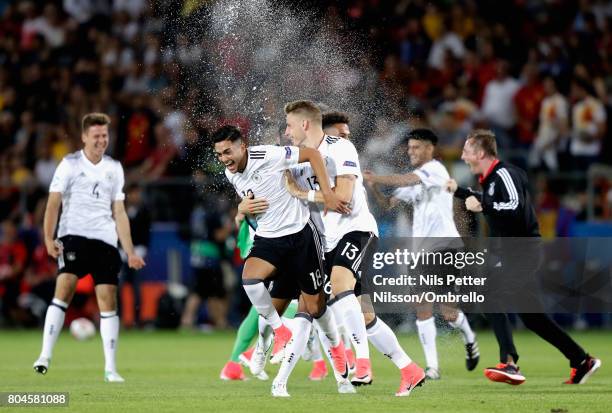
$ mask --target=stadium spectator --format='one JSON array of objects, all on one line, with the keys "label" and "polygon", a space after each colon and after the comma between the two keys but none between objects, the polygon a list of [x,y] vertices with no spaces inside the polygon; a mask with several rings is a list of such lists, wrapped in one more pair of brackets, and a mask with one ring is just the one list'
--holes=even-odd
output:
[{"label": "stadium spectator", "polygon": [[[37,233],[38,241],[31,252],[30,260],[25,271],[24,279],[25,289],[28,293],[37,298],[37,300],[32,298],[28,300],[30,304],[30,311],[37,319],[37,324],[41,325],[44,321],[45,310],[53,297],[55,286],[55,280],[57,273],[57,263],[49,257],[42,241],[43,238],[42,227],[39,227]],[[41,306],[37,304],[40,299],[45,304]]]},{"label": "stadium spectator", "polygon": [[[135,253],[144,260],[146,260],[150,242],[151,216],[144,202],[142,187],[138,184],[131,184],[126,191],[126,211],[129,219],[131,232]],[[136,326],[140,326],[141,292],[140,286],[141,282],[141,276],[138,270],[129,267],[127,260],[127,256],[123,250],[120,250],[123,264],[120,280],[121,290],[126,283],[131,284],[133,296],[133,306],[134,321]],[[119,307],[122,308],[122,294],[119,294]]]},{"label": "stadium spectator", "polygon": [[445,66],[445,57],[449,51],[455,59],[462,59],[465,53],[465,46],[462,40],[457,33],[453,32],[450,27],[451,23],[450,19],[446,19],[441,26],[442,29],[438,38],[433,42],[428,59],[428,64],[429,66],[438,70],[443,70]]},{"label": "stadium spectator", "polygon": [[509,75],[509,64],[506,60],[497,61],[496,68],[496,77],[487,84],[484,90],[484,94],[482,106],[482,110],[484,117],[494,132],[501,147],[508,148],[514,147],[516,143],[514,136],[514,129],[516,126],[516,112],[513,101],[514,97],[520,86],[519,82]]},{"label": "stadium spectator", "polygon": [[523,67],[522,80],[523,84],[518,90],[514,97],[515,110],[517,115],[517,130],[518,142],[521,146],[528,147],[533,142],[541,103],[544,97],[544,89],[542,84],[539,79],[538,69],[535,64],[529,63]]},{"label": "stadium spectator", "polygon": [[50,138],[47,136],[40,142],[36,149],[36,159],[34,167],[35,176],[40,185],[47,190],[53,177],[54,172],[58,164],[57,160],[53,158],[51,142]]},{"label": "stadium spectator", "polygon": [[588,169],[589,165],[597,160],[600,154],[602,143],[606,130],[606,113],[601,101],[594,96],[594,90],[592,84],[585,79],[581,78],[575,78],[572,83],[572,98],[576,101],[572,107],[572,126],[571,139],[569,149],[572,167],[578,170],[584,170]]},{"label": "stadium spectator", "polygon": [[567,99],[558,91],[555,79],[549,76],[544,79],[543,85],[544,91],[546,96],[542,102],[539,115],[539,125],[535,140],[531,149],[529,156],[529,166],[536,169],[543,162],[548,169],[552,171],[557,171],[559,167],[557,152],[563,146],[569,130],[569,107]]},{"label": "stadium spectator", "polygon": [[206,300],[208,316],[213,323],[215,328],[222,329],[227,328],[227,319],[228,303],[223,271],[222,262],[225,258],[224,243],[233,230],[233,226],[230,220],[224,220],[224,216],[211,204],[206,205],[203,200],[198,200],[193,208],[190,221],[191,227],[191,254],[192,284],[191,291],[187,299],[181,321],[181,327],[186,328],[192,328],[197,320],[198,310],[202,301]]},{"label": "stadium spectator", "polygon": [[17,318],[19,308],[17,299],[20,293],[20,287],[24,272],[27,260],[27,250],[23,241],[19,239],[17,225],[11,219],[1,222],[2,233],[0,239],[0,281],[1,315],[9,322]]}]

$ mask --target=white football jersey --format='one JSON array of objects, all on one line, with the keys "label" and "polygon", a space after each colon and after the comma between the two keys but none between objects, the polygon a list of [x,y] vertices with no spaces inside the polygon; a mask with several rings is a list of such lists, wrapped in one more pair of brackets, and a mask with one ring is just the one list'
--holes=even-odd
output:
[{"label": "white football jersey", "polygon": [[326,242],[326,252],[330,251],[336,247],[345,234],[356,231],[371,232],[378,236],[378,229],[377,224],[367,205],[367,196],[363,181],[358,154],[353,144],[347,139],[325,135],[318,149],[324,158],[330,158],[327,167],[331,187],[335,187],[336,176],[349,175],[357,176],[354,183],[353,196],[350,204],[351,214],[342,214],[330,211],[322,217]]},{"label": "white football jersey", "polygon": [[[289,169],[297,183],[301,188],[309,190],[320,190],[318,182],[310,163],[306,162],[307,163],[301,163]],[[326,243],[324,223],[323,224],[322,213],[325,207],[321,204],[308,202],[307,200],[300,200],[309,208],[310,214],[310,219],[315,225],[320,235],[323,247],[325,247]],[[330,163],[329,159],[325,156],[324,161],[326,165],[328,174],[330,174],[330,170],[329,167]]]},{"label": "white football jersey", "polygon": [[439,237],[454,238],[459,236],[454,220],[453,209],[453,195],[444,188],[450,178],[446,169],[442,163],[434,159],[411,172],[419,176],[421,183],[416,185],[398,188],[394,191],[393,197],[414,205],[413,227],[412,236],[421,238],[432,237]]},{"label": "white football jersey", "polygon": [[249,147],[247,164],[243,172],[230,173],[226,168],[225,172],[226,176],[239,195],[243,198],[251,194],[257,198],[265,198],[269,204],[269,208],[263,213],[255,216],[257,223],[256,235],[267,238],[276,238],[296,233],[303,229],[307,223],[310,215],[308,207],[298,199],[290,195],[285,186],[283,174],[285,170],[298,163],[299,155],[299,148],[287,146],[283,147],[267,145]]},{"label": "white football jersey", "polygon": [[599,155],[603,139],[596,139],[589,141],[581,140],[580,135],[584,133],[589,135],[593,135],[598,123],[605,123],[607,117],[605,108],[599,99],[589,96],[573,105],[572,112],[572,138],[569,150],[572,155],[583,156],[594,156]]},{"label": "white football jersey", "polygon": [[115,222],[112,215],[112,202],[117,201],[122,201],[126,198],[123,192],[124,180],[123,168],[119,162],[106,155],[96,165],[89,161],[82,150],[68,155],[62,160],[55,171],[50,187],[48,192],[60,192],[62,197],[62,210],[58,230],[58,237],[69,235],[75,235],[100,240],[117,248],[118,237]]}]

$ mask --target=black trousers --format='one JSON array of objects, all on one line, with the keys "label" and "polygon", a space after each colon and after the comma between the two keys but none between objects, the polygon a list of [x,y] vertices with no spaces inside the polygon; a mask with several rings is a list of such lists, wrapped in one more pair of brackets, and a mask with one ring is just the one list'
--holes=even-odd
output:
[{"label": "black trousers", "polygon": [[[547,314],[539,313],[522,313],[518,315],[527,328],[558,349],[569,361],[572,368],[577,368],[585,359],[587,355],[583,348],[579,345],[555,322]],[[492,313],[486,315],[492,326],[500,349],[500,361],[505,364],[509,355],[517,362],[519,358],[513,339],[511,327],[506,313]]]},{"label": "black trousers", "polygon": [[513,339],[511,327],[506,312],[511,311],[520,302],[523,308],[529,308],[532,312],[516,312],[526,327],[559,350],[569,361],[572,368],[578,367],[585,359],[587,355],[583,349],[553,320],[548,316],[539,296],[539,268],[544,259],[539,238],[523,238],[519,240],[504,240],[505,244],[498,251],[501,261],[505,266],[491,268],[489,274],[493,276],[490,280],[494,297],[493,302],[498,303],[498,312],[486,314],[491,324],[498,342],[500,351],[500,361],[505,364],[509,355],[517,362],[519,358]]}]

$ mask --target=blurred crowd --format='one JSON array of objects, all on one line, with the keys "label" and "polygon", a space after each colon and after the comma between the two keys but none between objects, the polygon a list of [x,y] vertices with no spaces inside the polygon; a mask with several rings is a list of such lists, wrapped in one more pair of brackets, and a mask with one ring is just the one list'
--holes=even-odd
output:
[{"label": "blurred crowd", "polygon": [[[112,116],[110,154],[123,163],[128,183],[165,185],[162,190],[146,192],[145,200],[151,207],[152,221],[175,220],[187,228],[201,210],[214,211],[219,229],[231,221],[226,197],[217,196],[225,190],[219,167],[207,150],[211,130],[228,121],[249,128],[255,115],[238,112],[212,97],[210,79],[195,81],[190,74],[209,64],[218,44],[208,44],[205,31],[188,32],[180,29],[200,19],[212,2],[193,0],[0,0],[0,219],[2,226],[0,245],[0,290],[4,318],[27,320],[29,315],[18,313],[21,301],[50,300],[55,267],[47,258],[39,237],[47,189],[59,160],[68,153],[80,148],[80,119],[86,113],[99,110]],[[536,180],[539,208],[557,211],[566,205],[573,219],[585,214],[585,173],[593,163],[612,164],[612,113],[612,4],[603,0],[513,0],[505,1],[345,0],[313,3],[319,14],[333,22],[340,35],[360,36],[375,46],[366,66],[376,68],[373,88],[389,97],[398,111],[376,119],[372,126],[353,133],[365,166],[375,166],[379,172],[397,170],[397,159],[388,152],[400,142],[406,130],[419,126],[433,127],[440,135],[439,156],[451,164],[458,160],[466,132],[478,126],[495,130],[502,152],[531,172],[547,171]],[[612,200],[609,180],[597,181],[601,215],[609,217]],[[186,239],[215,238],[210,230],[181,232]]]}]

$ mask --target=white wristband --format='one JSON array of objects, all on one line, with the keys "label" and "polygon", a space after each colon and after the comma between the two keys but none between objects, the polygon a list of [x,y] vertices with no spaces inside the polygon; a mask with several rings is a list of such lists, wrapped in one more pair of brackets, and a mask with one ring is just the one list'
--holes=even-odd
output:
[{"label": "white wristband", "polygon": [[309,202],[314,203],[315,201],[316,191],[314,190],[309,190],[307,196],[308,203]]}]

